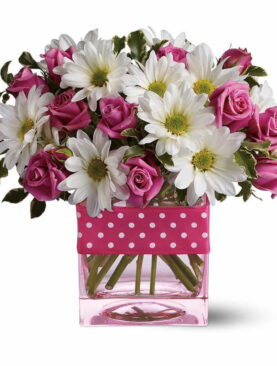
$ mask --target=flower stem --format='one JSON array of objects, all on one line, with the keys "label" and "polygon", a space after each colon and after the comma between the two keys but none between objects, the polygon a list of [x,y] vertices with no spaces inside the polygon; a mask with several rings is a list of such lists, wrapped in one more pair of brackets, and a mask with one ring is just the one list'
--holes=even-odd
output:
[{"label": "flower stem", "polygon": [[188,256],[190,260],[191,262],[191,260],[196,263],[197,263],[198,266],[200,266],[204,263],[202,259],[198,256],[200,255],[194,254],[189,254]]},{"label": "flower stem", "polygon": [[157,260],[157,255],[152,255],[151,271],[150,284],[150,290],[149,294],[152,295],[156,294],[155,293],[155,286],[156,278]]},{"label": "flower stem", "polygon": [[90,288],[93,286],[96,279],[97,274],[99,266],[102,261],[102,255],[94,255],[93,258],[90,263],[90,273],[87,282],[87,287]]},{"label": "flower stem", "polygon": [[[193,255],[188,255],[191,267],[192,267],[195,274],[199,282],[200,280],[201,282],[202,278],[203,278],[201,269],[199,268],[202,264],[203,262],[200,257],[197,256],[198,258],[195,258]],[[200,263],[198,259],[199,258],[201,261]]]},{"label": "flower stem", "polygon": [[135,294],[138,295],[140,294],[141,276],[142,267],[143,259],[143,255],[138,255],[136,270],[135,290]]},{"label": "flower stem", "polygon": [[172,258],[180,269],[188,278],[194,287],[197,283],[197,279],[189,267],[181,260],[179,256],[175,255],[171,255]]},{"label": "flower stem", "polygon": [[115,270],[108,281],[105,287],[109,290],[112,290],[115,285],[122,274],[128,265],[136,256],[134,255],[124,255],[121,259]]},{"label": "flower stem", "polygon": [[195,289],[193,285],[185,273],[183,273],[179,266],[176,264],[171,255],[160,255],[160,258],[169,266],[172,271],[176,276],[182,283],[190,292],[195,292]]},{"label": "flower stem", "polygon": [[118,255],[108,255],[103,266],[96,277],[96,278],[93,284],[89,289],[88,293],[91,297],[92,296],[101,282],[104,277],[112,266],[116,259],[117,259]]}]

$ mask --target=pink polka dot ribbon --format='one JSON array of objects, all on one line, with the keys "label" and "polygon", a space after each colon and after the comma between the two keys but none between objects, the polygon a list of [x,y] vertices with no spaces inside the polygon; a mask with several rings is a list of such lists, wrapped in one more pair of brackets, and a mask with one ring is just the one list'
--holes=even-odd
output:
[{"label": "pink polka dot ribbon", "polygon": [[101,213],[98,217],[92,218],[87,214],[85,206],[77,205],[78,235],[78,241],[77,246],[79,254],[192,254],[206,254],[210,252],[209,243],[209,205],[190,207],[171,207],[153,206],[142,209],[131,207],[113,207],[113,212],[105,211]]}]

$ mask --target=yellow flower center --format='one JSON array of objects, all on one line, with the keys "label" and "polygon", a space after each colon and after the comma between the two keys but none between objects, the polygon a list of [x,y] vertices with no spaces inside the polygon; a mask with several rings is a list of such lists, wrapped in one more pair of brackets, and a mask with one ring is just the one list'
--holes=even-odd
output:
[{"label": "yellow flower center", "polygon": [[19,139],[22,141],[24,140],[24,135],[31,130],[34,126],[34,122],[31,118],[27,118],[22,124],[20,127],[18,134]]},{"label": "yellow flower center", "polygon": [[188,131],[188,129],[189,125],[187,116],[180,114],[174,114],[167,117],[165,124],[166,129],[173,134],[178,136],[182,135]]},{"label": "yellow flower center", "polygon": [[206,79],[201,79],[197,81],[193,84],[193,89],[196,94],[202,94],[204,93],[208,95],[209,96],[212,94],[215,89],[215,87],[212,82]]},{"label": "yellow flower center", "polygon": [[210,170],[213,166],[215,161],[215,157],[213,153],[206,149],[204,149],[199,152],[193,155],[192,162],[192,164],[202,172],[204,172]]},{"label": "yellow flower center", "polygon": [[94,86],[101,87],[105,85],[108,80],[107,78],[108,72],[104,70],[98,70],[94,72],[92,76],[91,81]]},{"label": "yellow flower center", "polygon": [[167,88],[167,85],[164,83],[160,81],[156,81],[151,83],[150,83],[148,87],[148,90],[153,92],[157,94],[161,97],[163,97],[165,92]]},{"label": "yellow flower center", "polygon": [[87,170],[88,175],[96,182],[99,182],[106,176],[107,172],[106,165],[102,160],[98,159],[92,159],[90,163]]}]

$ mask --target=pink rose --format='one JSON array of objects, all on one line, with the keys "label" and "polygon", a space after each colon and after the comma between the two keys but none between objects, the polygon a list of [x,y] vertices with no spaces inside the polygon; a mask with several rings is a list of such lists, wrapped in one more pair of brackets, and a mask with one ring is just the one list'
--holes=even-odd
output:
[{"label": "pink rose", "polygon": [[24,189],[33,195],[37,200],[42,201],[48,201],[56,199],[61,193],[57,188],[58,184],[64,180],[69,174],[65,169],[62,164],[57,159],[53,158],[53,151],[49,151],[47,152],[42,149],[41,148],[40,152],[32,156],[29,162],[25,175],[23,185],[24,183]]},{"label": "pink rose", "polygon": [[59,48],[54,48],[50,49],[43,55],[40,56],[44,58],[46,58],[45,59],[51,79],[57,83],[59,83],[61,79],[61,76],[54,73],[53,70],[55,67],[63,65],[65,57],[72,60],[72,56],[75,50],[72,46],[65,50],[65,51]]},{"label": "pink rose", "polygon": [[137,104],[130,104],[125,101],[122,97],[111,98],[107,97],[100,100],[100,110],[102,117],[97,126],[102,132],[106,134],[112,138],[122,139],[121,132],[126,129],[135,127],[137,122],[136,114],[137,108]]},{"label": "pink rose", "polygon": [[247,136],[252,140],[256,142],[260,142],[268,140],[271,140],[271,144],[270,151],[274,151],[277,147],[277,107],[273,107],[268,109],[263,113],[259,114],[258,107],[256,110],[252,118],[249,123],[247,132]]},{"label": "pink rose", "polygon": [[142,208],[146,207],[153,198],[159,193],[164,181],[159,168],[155,163],[152,157],[152,152],[147,152],[144,156],[138,157],[130,158],[124,166],[129,169],[129,173],[127,179],[127,183],[130,190],[130,196],[128,202],[130,202],[133,206]]},{"label": "pink rose", "polygon": [[87,103],[83,100],[76,102],[71,101],[75,93],[73,90],[69,90],[57,95],[48,106],[48,112],[50,116],[50,121],[51,125],[55,127],[59,130],[70,131],[84,128],[89,124],[91,120]]},{"label": "pink rose", "polygon": [[277,194],[277,163],[275,160],[269,159],[265,157],[260,157],[258,158],[257,159],[257,163],[256,168],[258,176],[258,179],[254,180],[253,183],[255,187],[261,190],[269,191],[272,193],[272,197],[275,197]]},{"label": "pink rose", "polygon": [[219,128],[224,125],[229,127],[232,132],[239,130],[244,127],[246,127],[253,114],[254,107],[250,98],[249,93],[249,87],[247,83],[236,82],[230,80],[215,90],[210,97],[210,105],[215,107],[216,119],[216,123]]},{"label": "pink rose", "polygon": [[247,68],[247,67],[251,65],[251,62],[252,58],[251,53],[250,53],[245,49],[237,48],[239,49],[230,49],[224,52],[225,53],[221,56],[220,61],[226,59],[226,60],[223,65],[223,68],[230,68],[236,66],[240,66],[240,74],[242,74]]},{"label": "pink rose", "polygon": [[177,47],[173,46],[170,42],[168,45],[164,47],[160,47],[157,53],[157,57],[158,59],[170,53],[171,53],[175,62],[184,63],[186,68],[188,68],[188,64],[186,58],[188,52],[184,49]]},{"label": "pink rose", "polygon": [[23,91],[27,97],[31,88],[35,85],[38,87],[42,85],[44,85],[43,90],[42,88],[42,93],[45,93],[49,91],[49,89],[46,82],[41,77],[36,74],[33,73],[29,67],[23,67],[15,76],[14,74],[14,78],[9,87],[7,90],[10,93],[16,98],[18,96],[19,92]]}]

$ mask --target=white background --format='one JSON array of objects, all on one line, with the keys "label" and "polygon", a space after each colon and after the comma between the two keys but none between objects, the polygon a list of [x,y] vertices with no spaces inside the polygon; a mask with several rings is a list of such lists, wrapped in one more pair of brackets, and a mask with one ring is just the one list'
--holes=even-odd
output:
[{"label": "white background", "polygon": [[[1,339],[0,364],[4,366],[26,365],[31,366],[96,365],[181,365],[235,365],[276,365],[277,292],[276,288],[277,200],[270,200],[270,194],[260,194],[264,202],[252,198],[246,205],[239,199],[230,199],[212,209],[211,229],[210,292],[210,325],[205,328],[165,327],[149,327],[81,328],[78,323],[78,293],[76,239],[76,223],[74,207],[61,203],[51,202],[46,212],[41,219],[29,220],[29,199],[18,205],[0,204],[0,331]],[[28,50],[37,58],[51,38],[55,38],[61,33],[68,33],[77,39],[91,29],[99,27],[102,38],[126,34],[130,31],[150,25],[157,29],[167,29],[175,35],[184,30],[192,43],[207,42],[218,56],[232,43],[234,47],[246,47],[253,53],[253,63],[265,67],[277,99],[276,34],[276,13],[273,8],[273,1],[167,1],[132,0],[126,1],[66,1],[62,0],[42,2],[25,0],[20,2],[5,1],[1,4],[0,61],[1,66],[6,60],[17,59],[22,50]],[[2,180],[0,188],[0,199],[10,189],[18,186],[15,173]],[[19,67],[14,62],[13,72]]]}]

